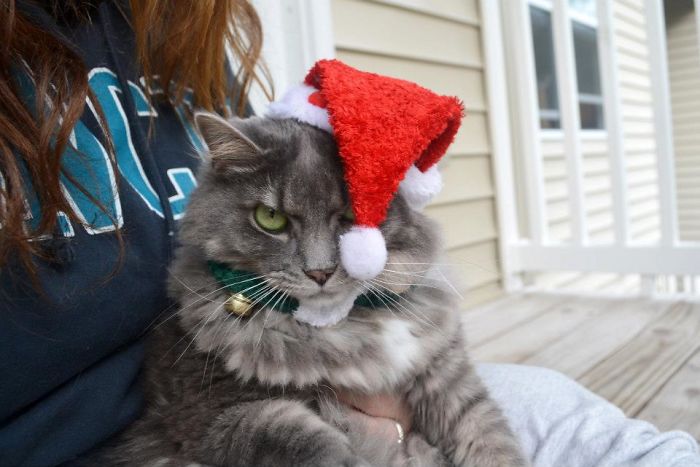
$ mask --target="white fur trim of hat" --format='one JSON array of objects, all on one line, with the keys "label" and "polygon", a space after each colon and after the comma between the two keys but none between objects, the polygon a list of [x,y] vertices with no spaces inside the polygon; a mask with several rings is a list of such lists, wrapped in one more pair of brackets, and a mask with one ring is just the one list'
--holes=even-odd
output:
[{"label": "white fur trim of hat", "polygon": [[417,210],[423,209],[442,189],[442,178],[436,163],[423,173],[414,165],[411,166],[399,186],[399,191],[412,209]]},{"label": "white fur trim of hat", "polygon": [[279,119],[292,118],[311,125],[328,132],[332,134],[333,130],[330,124],[328,111],[309,102],[309,97],[318,90],[306,84],[302,84],[291,88],[280,99],[269,104],[266,114],[268,118]]}]

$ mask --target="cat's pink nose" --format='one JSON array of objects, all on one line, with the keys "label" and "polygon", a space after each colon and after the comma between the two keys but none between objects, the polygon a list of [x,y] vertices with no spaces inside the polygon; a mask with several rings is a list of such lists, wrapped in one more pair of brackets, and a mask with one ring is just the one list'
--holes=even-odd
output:
[{"label": "cat's pink nose", "polygon": [[336,267],[325,269],[305,270],[304,272],[306,275],[320,285],[324,285],[335,271]]}]

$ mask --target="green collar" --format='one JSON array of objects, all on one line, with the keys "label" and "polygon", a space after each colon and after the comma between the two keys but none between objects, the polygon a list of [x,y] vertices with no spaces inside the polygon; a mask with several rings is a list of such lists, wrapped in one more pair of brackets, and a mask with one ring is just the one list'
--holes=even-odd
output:
[{"label": "green collar", "polygon": [[[215,279],[229,292],[233,295],[242,295],[244,299],[255,300],[256,296],[264,289],[265,281],[261,279],[258,275],[245,271],[232,269],[223,263],[208,261],[208,266]],[[391,302],[396,303],[401,299],[401,295],[385,290],[381,296],[373,292],[368,292],[357,297],[353,305],[373,309],[382,308],[386,308]],[[283,299],[271,299],[272,305],[267,305],[280,312],[291,314],[298,308],[299,304],[298,300],[288,296]]]}]

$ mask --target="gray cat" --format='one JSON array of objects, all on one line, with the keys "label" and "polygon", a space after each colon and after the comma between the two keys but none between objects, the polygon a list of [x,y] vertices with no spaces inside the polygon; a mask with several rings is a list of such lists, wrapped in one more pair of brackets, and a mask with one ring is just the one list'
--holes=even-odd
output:
[{"label": "gray cat", "polygon": [[[337,238],[353,224],[336,145],[329,134],[295,121],[257,118],[227,122],[213,115],[199,114],[196,122],[210,150],[180,229],[180,246],[171,269],[170,291],[180,310],[154,329],[145,374],[148,407],[143,417],[107,447],[90,457],[101,465],[133,465],[292,466],[443,465],[502,467],[526,465],[516,440],[467,359],[455,298],[443,281],[431,278],[432,266],[439,255],[437,228],[423,215],[410,209],[398,194],[381,228],[390,255],[384,272],[373,281],[357,281],[346,275],[338,261]],[[402,445],[374,439],[344,418],[335,394],[336,389],[368,394],[388,392],[403,396],[413,412],[413,428]],[[212,264],[250,273],[228,284],[213,274]],[[298,300],[319,304],[302,317],[291,314],[280,305]],[[227,284],[240,285],[247,280],[252,284],[232,306]],[[316,327],[306,323],[325,321],[332,326]],[[374,307],[357,301],[360,296],[374,302]]]}]

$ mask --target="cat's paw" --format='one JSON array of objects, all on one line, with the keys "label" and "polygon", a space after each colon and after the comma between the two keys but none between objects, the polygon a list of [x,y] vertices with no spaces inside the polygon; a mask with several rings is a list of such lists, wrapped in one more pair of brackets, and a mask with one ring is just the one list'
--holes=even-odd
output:
[{"label": "cat's paw", "polygon": [[335,467],[371,467],[371,465],[362,458],[354,453],[349,447],[327,446],[322,451],[317,453],[311,460],[310,458],[308,465]]},{"label": "cat's paw", "polygon": [[183,459],[171,457],[161,457],[142,465],[145,467],[212,467],[207,464],[203,464],[201,463]]},{"label": "cat's paw", "polygon": [[342,460],[337,464],[332,464],[338,467],[371,467],[371,465],[367,462],[358,456],[352,455]]},{"label": "cat's paw", "polygon": [[399,465],[414,467],[447,467],[452,465],[448,458],[441,453],[438,448],[431,445],[421,436],[412,432],[407,436],[403,463]]}]

